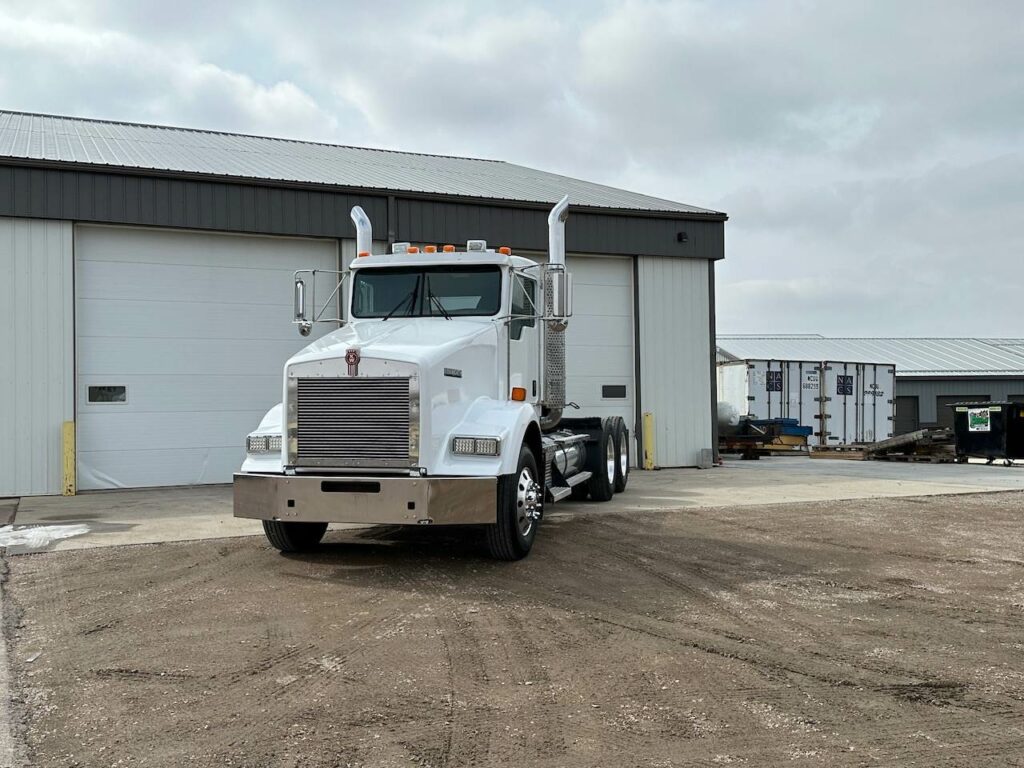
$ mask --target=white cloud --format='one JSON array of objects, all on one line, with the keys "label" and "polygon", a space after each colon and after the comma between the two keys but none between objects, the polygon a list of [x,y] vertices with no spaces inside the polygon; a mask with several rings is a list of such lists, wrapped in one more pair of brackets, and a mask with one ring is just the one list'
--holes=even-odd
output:
[{"label": "white cloud", "polygon": [[154,45],[141,38],[115,30],[81,27],[68,23],[16,17],[0,12],[0,28],[6,31],[0,39],[0,49],[7,64],[0,78],[0,96],[7,107],[175,124],[309,138],[334,134],[336,119],[320,107],[312,97],[292,82],[258,83],[244,73],[230,71],[195,57],[186,47]]},{"label": "white cloud", "polygon": [[13,108],[185,125],[412,150],[499,158],[729,212],[726,261],[718,265],[720,329],[844,333],[1021,333],[1012,295],[1024,280],[1024,240],[1017,230],[1024,213],[1024,17],[1014,1],[975,5],[930,1],[842,3],[799,0],[771,4],[649,1],[517,3],[483,0],[322,4],[308,0],[280,4],[261,0],[240,7],[196,0],[130,3],[11,0],[0,13],[0,104]]}]

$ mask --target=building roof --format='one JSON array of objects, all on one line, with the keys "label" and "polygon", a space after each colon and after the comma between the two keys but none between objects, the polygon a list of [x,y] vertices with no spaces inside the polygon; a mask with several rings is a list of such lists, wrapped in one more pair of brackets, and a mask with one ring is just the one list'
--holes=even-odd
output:
[{"label": "building roof", "polygon": [[746,335],[720,335],[717,340],[719,354],[728,359],[748,359],[799,360],[895,364],[897,376],[1024,376],[1024,339],[962,338],[834,338],[812,335],[751,336]]},{"label": "building roof", "polygon": [[499,161],[392,151],[172,127],[57,116],[0,110],[0,157],[239,178],[291,182],[525,202],[554,203],[567,193],[573,205],[641,212],[663,212],[724,218],[722,213]]}]

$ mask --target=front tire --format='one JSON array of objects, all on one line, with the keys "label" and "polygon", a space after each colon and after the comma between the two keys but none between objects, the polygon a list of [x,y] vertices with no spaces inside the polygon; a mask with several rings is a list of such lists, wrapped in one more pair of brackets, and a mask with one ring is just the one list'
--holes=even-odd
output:
[{"label": "front tire", "polygon": [[263,525],[266,537],[273,547],[284,553],[303,552],[315,548],[321,541],[328,527],[328,523],[313,523],[291,522],[272,520],[264,520]]},{"label": "front tire", "polygon": [[497,490],[497,523],[486,527],[486,537],[489,553],[495,559],[512,561],[524,558],[531,550],[540,520],[544,492],[540,480],[536,458],[530,449],[524,445],[521,449],[516,472],[511,475],[504,475],[499,478]]}]

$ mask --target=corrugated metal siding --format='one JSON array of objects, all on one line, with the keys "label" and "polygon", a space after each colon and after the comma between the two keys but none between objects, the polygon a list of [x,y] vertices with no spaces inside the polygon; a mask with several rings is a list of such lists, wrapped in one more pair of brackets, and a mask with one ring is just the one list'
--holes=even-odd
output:
[{"label": "corrugated metal siding", "polygon": [[937,399],[943,396],[972,396],[978,394],[987,394],[993,400],[1008,400],[1024,394],[1024,378],[975,378],[960,380],[956,378],[929,380],[901,379],[898,376],[895,389],[897,396],[917,396],[919,400],[919,419],[922,427],[932,426],[939,423]]},{"label": "corrugated metal siding", "polygon": [[[352,205],[363,206],[379,238],[391,230],[399,241],[464,244],[467,239],[481,238],[519,250],[547,250],[547,210],[498,205],[460,203],[421,199],[396,199],[394,221],[389,221],[387,196],[247,184],[68,170],[0,166],[0,215],[71,220],[94,223],[141,225],[260,234],[350,238],[355,234],[350,218]],[[571,250],[610,255],[631,255],[638,252],[684,258],[719,259],[724,257],[724,222],[572,212],[567,224],[567,245]],[[678,232],[685,232],[687,243],[678,242]]]},{"label": "corrugated metal siding", "polygon": [[710,262],[649,256],[639,256],[638,273],[641,408],[644,412],[653,412],[656,432],[655,460],[660,467],[698,465],[700,450],[713,448],[711,409],[712,388],[709,362],[711,358],[709,276]]},{"label": "corrugated metal siding", "polygon": [[62,486],[62,422],[74,419],[73,275],[72,228],[68,222],[0,218],[0,496],[12,496],[60,493]]},{"label": "corrugated metal siding", "polygon": [[188,129],[13,112],[0,112],[0,156],[46,161],[65,162],[291,182],[310,183],[553,204],[568,192],[575,204],[603,208],[661,211],[720,216],[718,212],[499,161],[390,151]]}]

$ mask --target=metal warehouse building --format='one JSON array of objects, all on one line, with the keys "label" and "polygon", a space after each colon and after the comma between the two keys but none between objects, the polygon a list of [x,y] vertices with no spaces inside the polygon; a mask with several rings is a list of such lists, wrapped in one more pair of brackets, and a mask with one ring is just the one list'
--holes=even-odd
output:
[{"label": "metal warehouse building", "polygon": [[291,273],[298,268],[343,269],[355,254],[351,206],[363,206],[384,248],[393,241],[457,245],[478,237],[528,256],[547,250],[547,210],[566,192],[571,198],[567,242],[575,285],[575,314],[567,338],[568,399],[607,414],[624,416],[640,446],[641,413],[654,414],[656,462],[662,466],[693,466],[714,443],[714,262],[724,256],[724,214],[501,162],[364,149],[214,132],[0,111],[0,496],[56,493],[92,489],[228,482],[243,458],[243,439],[280,395],[284,359],[306,344],[291,326]]},{"label": "metal warehouse building", "polygon": [[952,428],[953,412],[947,405],[955,402],[998,400],[1024,402],[1024,339],[964,338],[829,338],[815,335],[801,336],[728,336],[718,337],[719,353],[744,358],[749,357],[779,360],[844,360],[854,362],[893,362],[896,368],[895,403],[896,409],[894,434],[901,434],[921,428],[943,426]]}]

